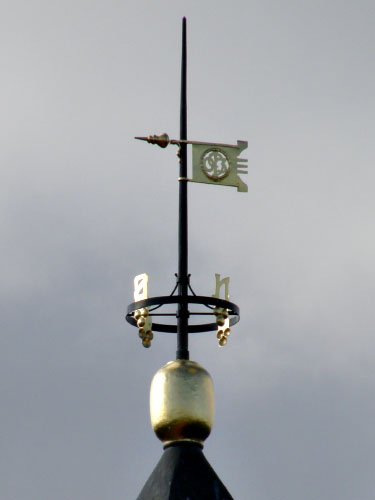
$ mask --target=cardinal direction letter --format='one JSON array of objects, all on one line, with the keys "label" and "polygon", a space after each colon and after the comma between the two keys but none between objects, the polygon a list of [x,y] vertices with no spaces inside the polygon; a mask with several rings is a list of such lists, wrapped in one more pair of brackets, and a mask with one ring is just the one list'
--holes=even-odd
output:
[{"label": "cardinal direction letter", "polygon": [[216,283],[215,290],[215,294],[213,294],[213,297],[218,298],[220,298],[220,292],[223,285],[224,287],[224,297],[222,297],[226,300],[229,300],[229,285],[230,277],[226,277],[222,279],[220,279],[220,274],[216,273],[215,272]]},{"label": "cardinal direction letter", "polygon": [[136,301],[143,300],[148,298],[148,282],[149,276],[145,273],[138,275],[134,278],[134,300]]}]

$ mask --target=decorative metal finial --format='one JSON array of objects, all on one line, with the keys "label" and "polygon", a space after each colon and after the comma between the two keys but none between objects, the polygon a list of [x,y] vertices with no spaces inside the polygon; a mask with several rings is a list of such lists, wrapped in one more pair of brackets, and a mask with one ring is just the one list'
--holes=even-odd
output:
[{"label": "decorative metal finial", "polygon": [[151,144],[157,144],[160,148],[165,148],[169,145],[170,141],[168,134],[164,133],[165,134],[155,135],[151,135],[147,137],[135,137],[135,139],[146,141]]},{"label": "decorative metal finial", "polygon": [[151,424],[155,433],[165,446],[178,442],[195,442],[201,444],[209,435],[213,425],[214,413],[214,395],[212,379],[207,371],[194,361],[179,359],[168,363],[156,373],[151,384],[150,401]]}]

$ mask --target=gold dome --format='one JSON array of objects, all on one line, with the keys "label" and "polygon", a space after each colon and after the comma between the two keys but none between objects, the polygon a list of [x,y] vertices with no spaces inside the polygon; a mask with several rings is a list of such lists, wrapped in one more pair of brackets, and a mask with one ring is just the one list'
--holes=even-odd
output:
[{"label": "gold dome", "polygon": [[152,381],[150,396],[150,410],[152,427],[158,438],[166,445],[178,441],[192,441],[201,443],[209,436],[213,424],[214,412],[214,396],[212,380],[208,372],[197,363],[189,360],[176,360],[168,363],[156,373]]}]

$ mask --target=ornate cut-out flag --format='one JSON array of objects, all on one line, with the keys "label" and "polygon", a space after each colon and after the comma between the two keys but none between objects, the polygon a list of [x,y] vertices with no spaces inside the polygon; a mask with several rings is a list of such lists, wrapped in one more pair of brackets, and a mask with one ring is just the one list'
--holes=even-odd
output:
[{"label": "ornate cut-out flag", "polygon": [[241,141],[237,140],[237,146],[209,144],[197,144],[192,141],[193,163],[191,181],[196,182],[237,187],[238,192],[248,192],[248,187],[239,176],[239,174],[247,174],[247,159],[238,158],[242,151],[246,149],[248,145],[247,141]]},{"label": "ornate cut-out flag", "polygon": [[238,157],[248,146],[248,142],[237,140],[237,145],[213,143],[208,143],[199,141],[183,140],[174,140],[169,138],[168,134],[165,133],[160,135],[153,135],[146,137],[135,137],[137,139],[146,141],[151,144],[156,144],[162,148],[166,148],[169,144],[180,145],[184,143],[192,145],[193,159],[193,175],[192,179],[184,179],[194,182],[204,183],[237,187],[238,192],[248,192],[248,187],[239,176],[239,174],[247,174],[247,159]]}]

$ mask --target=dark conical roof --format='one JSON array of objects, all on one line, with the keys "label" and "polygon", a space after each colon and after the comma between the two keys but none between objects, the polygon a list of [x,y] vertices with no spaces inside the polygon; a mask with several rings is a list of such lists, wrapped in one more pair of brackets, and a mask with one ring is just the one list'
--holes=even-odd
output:
[{"label": "dark conical roof", "polygon": [[182,442],[176,443],[166,448],[162,456],[138,497],[137,500],[233,500],[233,499],[203,454],[201,446],[193,443]]}]

